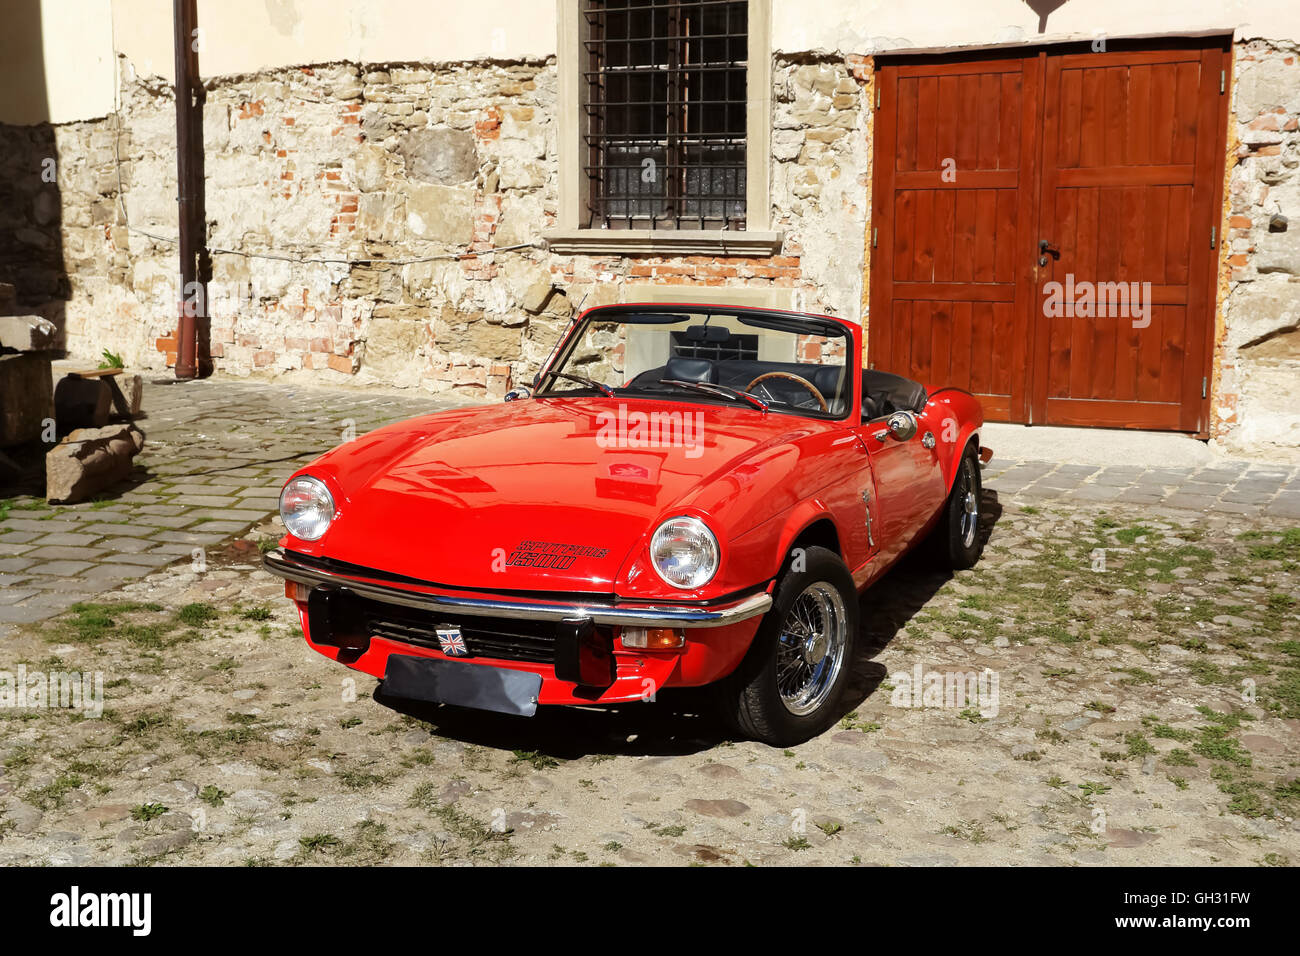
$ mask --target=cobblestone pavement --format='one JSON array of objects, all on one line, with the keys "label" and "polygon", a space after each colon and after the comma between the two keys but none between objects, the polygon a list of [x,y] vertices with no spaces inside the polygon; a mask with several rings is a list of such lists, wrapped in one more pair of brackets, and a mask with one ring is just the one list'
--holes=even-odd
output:
[{"label": "cobblestone pavement", "polygon": [[1271,517],[1281,519],[1300,519],[1300,467],[1224,459],[1200,468],[1151,468],[1121,464],[1101,466],[1023,460],[1011,461],[994,458],[984,469],[984,482],[1005,495],[1028,501],[1052,500],[1064,503],[1112,503]]},{"label": "cobblestone pavement", "polygon": [[[532,721],[444,710],[397,713],[370,699],[374,684],[307,649],[280,582],[259,569],[259,547],[276,534],[270,515],[283,476],[345,433],[435,407],[425,398],[221,382],[149,388],[148,445],[133,487],[95,504],[50,509],[29,498],[8,499],[0,519],[0,611],[9,615],[0,672],[103,674],[103,714],[6,701],[0,684],[0,863],[707,863],[1295,864],[1300,858],[1300,526],[1284,509],[1296,492],[1294,471],[1241,463],[1174,473],[993,461],[986,470],[989,547],[977,568],[948,578],[911,564],[895,571],[863,600],[864,630],[843,720],[823,737],[786,751],[725,738],[698,693],[663,694],[655,705],[544,711]],[[932,701],[905,692],[916,669],[922,674],[998,681],[998,703]]]},{"label": "cobblestone pavement", "polygon": [[347,429],[359,435],[381,424],[448,406],[431,398],[397,394],[279,386],[210,380],[187,384],[146,385],[144,405],[149,417],[139,423],[147,442],[130,481],[99,496],[101,500],[68,506],[48,506],[42,497],[24,496],[0,500],[0,635],[6,626],[43,620],[106,589],[218,545],[274,512],[284,478],[302,463],[341,442]]},{"label": "cobblestone pavement", "polygon": [[[375,683],[308,650],[279,583],[257,567],[257,542],[267,523],[216,556],[203,574],[177,564],[52,621],[23,627],[6,641],[7,659],[38,673],[103,673],[104,714],[35,707],[0,709],[0,864],[680,863],[1294,865],[1300,858],[1300,724],[1300,533],[1257,518],[1090,505],[1001,506],[988,494],[991,537],[981,564],[952,578],[911,566],[894,570],[863,602],[864,630],[842,721],[819,738],[787,751],[725,738],[696,692],[618,708],[545,709],[533,720],[445,710],[395,712],[370,699]],[[986,682],[975,701],[925,697],[907,686],[917,673]]]}]

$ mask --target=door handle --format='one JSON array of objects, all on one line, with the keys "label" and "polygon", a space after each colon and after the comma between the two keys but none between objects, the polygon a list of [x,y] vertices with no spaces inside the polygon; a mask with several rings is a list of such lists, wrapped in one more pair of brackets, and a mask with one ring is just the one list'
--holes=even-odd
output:
[{"label": "door handle", "polygon": [[1038,262],[1039,267],[1048,265],[1048,256],[1050,255],[1053,260],[1059,260],[1061,255],[1059,249],[1053,247],[1048,239],[1039,239],[1038,244],[1039,257]]}]

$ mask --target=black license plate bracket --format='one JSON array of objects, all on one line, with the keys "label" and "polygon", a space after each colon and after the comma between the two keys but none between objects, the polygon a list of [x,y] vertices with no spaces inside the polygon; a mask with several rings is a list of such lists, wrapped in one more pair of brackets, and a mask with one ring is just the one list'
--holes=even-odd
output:
[{"label": "black license plate bracket", "polygon": [[463,662],[403,655],[390,655],[381,688],[385,694],[405,699],[447,704],[522,716],[534,716],[543,678],[537,673]]}]

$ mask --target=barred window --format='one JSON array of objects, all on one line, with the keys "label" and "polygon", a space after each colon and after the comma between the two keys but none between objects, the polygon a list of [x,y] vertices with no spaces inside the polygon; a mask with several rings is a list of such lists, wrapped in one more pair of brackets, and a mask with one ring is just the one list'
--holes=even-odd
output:
[{"label": "barred window", "polygon": [[584,45],[585,174],[589,186],[583,225],[588,228],[655,229],[672,228],[744,230],[746,213],[746,125],[748,33],[747,0],[582,0],[587,36]]}]

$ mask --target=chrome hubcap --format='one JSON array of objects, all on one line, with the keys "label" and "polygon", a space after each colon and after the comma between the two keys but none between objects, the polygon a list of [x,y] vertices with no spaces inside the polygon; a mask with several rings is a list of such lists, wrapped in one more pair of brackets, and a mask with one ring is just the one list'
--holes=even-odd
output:
[{"label": "chrome hubcap", "polygon": [[979,517],[977,487],[970,463],[968,459],[962,466],[962,493],[961,497],[962,511],[960,518],[960,530],[963,547],[969,548],[973,543],[978,530],[978,521]]},{"label": "chrome hubcap", "polygon": [[814,712],[826,702],[842,669],[847,641],[847,616],[843,600],[837,589],[825,582],[815,582],[804,589],[792,605],[783,622],[777,648],[777,687],[783,703],[791,713],[802,716]]}]

